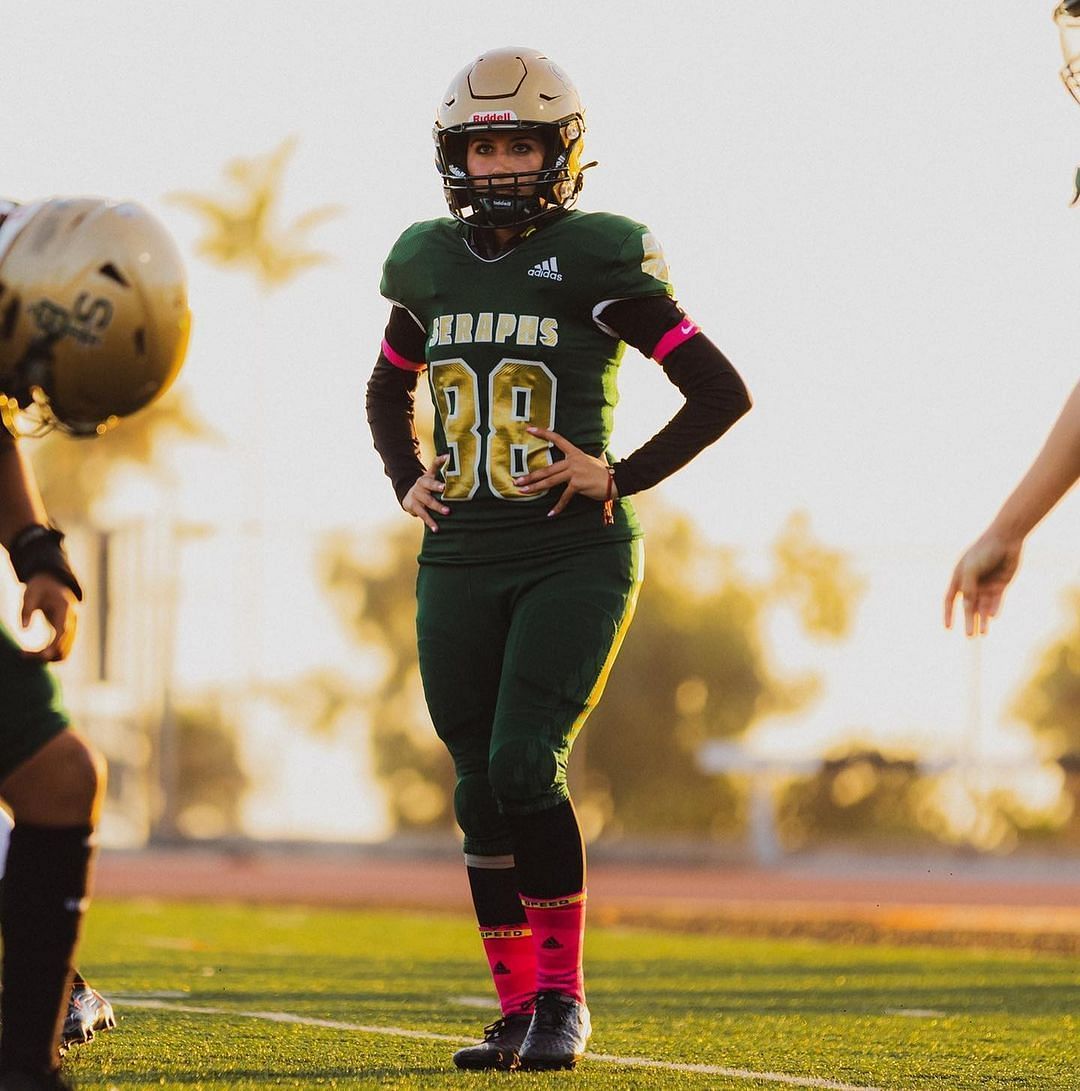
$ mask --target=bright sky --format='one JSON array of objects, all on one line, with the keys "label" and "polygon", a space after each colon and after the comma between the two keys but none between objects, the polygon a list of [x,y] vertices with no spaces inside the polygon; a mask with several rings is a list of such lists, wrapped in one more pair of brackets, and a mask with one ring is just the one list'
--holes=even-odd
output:
[{"label": "bright sky", "polygon": [[[777,622],[777,663],[825,671],[826,693],[809,714],[775,727],[774,745],[787,749],[860,730],[894,742],[958,740],[969,722],[973,651],[959,636],[942,632],[939,605],[952,565],[1026,468],[1079,373],[1074,273],[1080,241],[1080,210],[1067,207],[1080,146],[1080,111],[1061,86],[1050,0],[962,4],[845,0],[778,6],[752,0],[592,3],[556,15],[545,5],[490,4],[491,19],[458,17],[443,3],[187,1],[183,3],[4,1],[8,41],[0,76],[6,193],[18,198],[86,192],[138,198],[161,214],[189,253],[196,329],[184,383],[205,413],[238,447],[192,466],[183,502],[187,517],[229,522],[252,511],[252,474],[279,527],[370,526],[400,518],[362,422],[362,392],[386,318],[377,283],[384,254],[405,225],[446,211],[432,166],[430,127],[437,101],[452,75],[482,49],[512,43],[544,48],[572,75],[587,105],[589,175],[580,207],[617,211],[646,222],[664,243],[680,301],[743,372],[758,405],[732,434],[661,489],[665,500],[694,514],[711,538],[734,545],[752,572],[790,511],[806,508],[823,540],[848,551],[870,585],[853,639],[833,651],[809,647]],[[240,276],[212,269],[192,255],[200,224],[164,197],[177,189],[222,193],[225,161],[269,151],[291,134],[300,142],[287,182],[286,218],[322,203],[342,203],[347,214],[314,237],[336,260],[265,298]],[[1032,537],[1023,571],[982,654],[983,720],[988,739],[1007,729],[1006,707],[1040,648],[1063,626],[1062,590],[1080,582],[1080,496],[1072,495]],[[627,355],[615,447],[625,453],[659,427],[677,400],[654,364]],[[285,630],[306,634],[294,662],[318,662],[321,615],[303,595],[272,607]]]}]

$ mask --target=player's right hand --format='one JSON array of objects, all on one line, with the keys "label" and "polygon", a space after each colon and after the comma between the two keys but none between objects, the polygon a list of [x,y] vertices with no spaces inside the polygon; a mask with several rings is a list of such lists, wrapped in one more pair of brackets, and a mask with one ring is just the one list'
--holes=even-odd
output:
[{"label": "player's right hand", "polygon": [[35,613],[40,612],[52,630],[52,636],[42,648],[23,653],[29,658],[42,661],[58,661],[67,657],[71,650],[76,634],[76,597],[67,585],[48,572],[40,572],[27,579],[23,600],[21,622],[24,629],[28,627]]},{"label": "player's right hand", "polygon": [[434,459],[423,475],[414,483],[402,501],[402,508],[409,514],[422,520],[431,531],[437,533],[439,528],[431,512],[437,512],[443,515],[450,515],[450,508],[443,503],[439,494],[445,489],[445,483],[436,475],[449,459],[449,455],[440,455]]},{"label": "player's right hand", "polygon": [[1021,555],[1022,541],[1009,541],[988,529],[963,555],[954,570],[944,601],[944,620],[946,628],[951,628],[955,599],[958,594],[962,595],[965,620],[966,636],[985,635],[988,631],[990,619],[998,614],[1005,589],[1017,571]]}]

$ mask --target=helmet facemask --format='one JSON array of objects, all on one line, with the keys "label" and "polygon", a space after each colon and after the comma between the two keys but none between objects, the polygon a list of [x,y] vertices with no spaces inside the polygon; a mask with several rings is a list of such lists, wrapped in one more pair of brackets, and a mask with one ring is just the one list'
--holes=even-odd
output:
[{"label": "helmet facemask", "polygon": [[[556,123],[465,124],[449,129],[436,129],[437,163],[448,205],[453,215],[471,226],[493,228],[524,226],[572,205],[580,191],[583,181],[580,164],[584,125],[579,114]],[[538,171],[469,176],[466,165],[469,137],[477,133],[518,131],[539,137],[544,146],[544,164]]]},{"label": "helmet facemask", "polygon": [[28,346],[5,381],[5,393],[0,396],[0,418],[9,432],[18,438],[42,436],[55,429],[75,435],[95,435],[106,429],[104,425],[82,427],[62,421],[53,413],[46,390],[51,386],[51,376],[54,363],[52,345],[57,338],[53,335],[43,334]]}]

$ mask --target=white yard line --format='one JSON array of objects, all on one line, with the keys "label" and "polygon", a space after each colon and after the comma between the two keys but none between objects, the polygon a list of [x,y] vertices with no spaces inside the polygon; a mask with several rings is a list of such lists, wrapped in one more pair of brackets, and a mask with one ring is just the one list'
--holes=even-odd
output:
[{"label": "white yard line", "polygon": [[[248,1011],[179,1004],[143,996],[112,995],[116,1007],[147,1008],[193,1014],[224,1016],[396,1037],[464,1044],[474,1042],[476,1038],[441,1034],[391,1026],[361,1024],[303,1016],[287,1012]],[[670,1062],[646,1058],[626,1057],[588,1052],[585,1059],[621,1066],[720,1076],[832,1091],[883,1091],[868,1085],[856,1085],[818,1078],[793,1076],[780,1073],[763,1072],[712,1065]]]}]

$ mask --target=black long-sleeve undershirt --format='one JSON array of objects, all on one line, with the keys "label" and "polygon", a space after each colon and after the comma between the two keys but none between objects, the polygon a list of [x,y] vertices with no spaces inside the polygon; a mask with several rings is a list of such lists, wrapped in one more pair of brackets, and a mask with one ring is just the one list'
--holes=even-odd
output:
[{"label": "black long-sleeve undershirt", "polygon": [[[685,398],[685,404],[657,434],[613,467],[619,496],[628,496],[653,486],[679,469],[730,428],[752,405],[741,377],[719,349],[700,331],[667,354],[660,365]],[[415,395],[419,372],[393,365],[381,352],[367,387],[366,409],[374,443],[400,503],[424,470],[414,419]],[[599,314],[602,325],[646,356],[651,356],[663,335],[687,318],[677,303],[664,295],[614,301]],[[386,328],[385,341],[398,356],[418,363],[424,360],[425,333],[405,309],[394,305]]]},{"label": "black long-sleeve undershirt", "polygon": [[[412,486],[425,470],[415,426],[415,395],[420,371],[395,366],[381,351],[366,389],[366,412],[374,443],[400,504]],[[384,335],[384,342],[403,359],[422,365],[425,358],[426,333],[404,307],[393,305]]]},{"label": "black long-sleeve undershirt", "polygon": [[[646,490],[677,471],[727,431],[752,406],[749,393],[737,371],[722,352],[700,331],[667,354],[660,365],[686,401],[672,419],[648,441],[614,466],[615,482],[620,497]],[[687,319],[678,303],[666,296],[614,301],[600,313],[600,321],[645,356],[651,357],[663,335]]]},{"label": "black long-sleeve undershirt", "polygon": [[380,353],[366,390],[366,413],[375,446],[400,505],[412,486],[426,470],[420,456],[420,446],[415,427],[415,394],[419,373],[397,367]]}]

